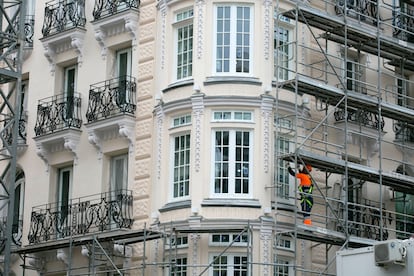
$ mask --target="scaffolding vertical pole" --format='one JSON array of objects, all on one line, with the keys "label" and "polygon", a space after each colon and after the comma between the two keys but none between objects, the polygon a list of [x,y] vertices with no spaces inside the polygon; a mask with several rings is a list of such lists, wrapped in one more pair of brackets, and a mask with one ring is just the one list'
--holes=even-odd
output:
[{"label": "scaffolding vertical pole", "polygon": [[[8,1],[0,0],[1,17],[0,20],[2,41],[0,41],[1,45],[1,50],[0,62],[5,66],[0,73],[0,80],[2,84],[11,83],[16,83],[14,91],[14,97],[6,96],[2,93],[2,109],[0,112],[3,116],[10,116],[10,124],[12,127],[12,140],[11,145],[2,137],[3,146],[7,149],[9,156],[9,165],[2,168],[8,168],[8,172],[4,183],[5,192],[8,196],[7,201],[7,214],[6,229],[4,235],[5,240],[3,272],[3,275],[10,275],[12,233],[14,212],[14,188],[16,171],[17,155],[17,145],[19,130],[19,122],[21,111],[20,101],[21,95],[21,78],[23,49],[25,41],[24,25],[26,6],[26,1]],[[10,104],[9,99],[15,100]]]}]

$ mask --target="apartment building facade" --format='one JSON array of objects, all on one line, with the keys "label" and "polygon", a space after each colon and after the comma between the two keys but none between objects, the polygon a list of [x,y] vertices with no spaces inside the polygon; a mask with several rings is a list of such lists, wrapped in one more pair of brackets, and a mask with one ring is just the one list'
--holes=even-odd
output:
[{"label": "apartment building facade", "polygon": [[[238,1],[172,0],[147,1],[73,0],[42,2],[29,1],[24,8],[32,16],[30,42],[22,58],[22,123],[26,132],[19,141],[14,198],[13,258],[10,266],[16,275],[282,275],[335,275],[335,252],[344,248],[372,245],[377,241],[411,236],[413,230],[412,118],[412,10],[409,2],[395,3],[326,1],[302,2],[255,0]],[[303,193],[299,187],[299,180],[289,174],[288,165],[296,170],[310,164],[313,185],[312,225],[303,224]]]}]

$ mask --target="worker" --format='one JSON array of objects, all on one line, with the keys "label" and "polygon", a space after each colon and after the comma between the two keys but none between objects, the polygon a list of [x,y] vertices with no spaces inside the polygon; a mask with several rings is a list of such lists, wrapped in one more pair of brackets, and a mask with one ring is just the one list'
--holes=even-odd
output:
[{"label": "worker", "polygon": [[313,186],[311,177],[309,173],[312,171],[312,165],[307,164],[297,173],[291,168],[288,162],[287,167],[289,172],[292,176],[296,176],[300,181],[298,188],[301,196],[300,198],[304,221],[303,221],[305,225],[310,225],[312,224],[310,215],[313,204],[313,198],[312,196]]}]

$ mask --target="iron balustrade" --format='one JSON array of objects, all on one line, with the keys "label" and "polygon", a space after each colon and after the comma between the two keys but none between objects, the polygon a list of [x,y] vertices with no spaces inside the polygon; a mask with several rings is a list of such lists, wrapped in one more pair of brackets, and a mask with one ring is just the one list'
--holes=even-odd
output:
[{"label": "iron balustrade", "polygon": [[81,114],[81,99],[79,93],[74,93],[74,95],[70,96],[63,94],[58,95],[39,100],[37,111],[37,118],[35,128],[34,128],[36,136],[48,134],[61,130],[71,128],[80,129],[82,124]]},{"label": "iron balustrade", "polygon": [[395,133],[395,140],[401,142],[414,142],[414,128],[409,126],[406,122],[393,121],[393,130]]},{"label": "iron balustrade", "polygon": [[337,15],[344,15],[346,10],[346,15],[361,21],[365,21],[368,19],[370,19],[374,26],[377,24],[378,8],[378,0],[336,0],[335,11]]},{"label": "iron balustrade", "polygon": [[133,200],[132,191],[126,190],[118,190],[100,194],[71,200],[66,204],[59,202],[33,207],[31,215],[31,220],[28,240],[30,244],[35,244],[70,237],[122,229],[130,229],[133,223],[132,209],[133,207]]},{"label": "iron balustrade", "polygon": [[[20,246],[22,245],[22,240],[21,242],[22,237],[23,225],[23,221],[22,217],[18,216],[15,216],[13,220],[11,241],[13,245],[21,247]],[[0,219],[0,252],[3,252],[6,240],[6,231],[7,217],[3,217],[1,218]]]},{"label": "iron balustrade", "polygon": [[[366,199],[364,204],[360,204],[348,202],[347,205],[347,230],[349,234],[354,236],[376,240],[387,240],[390,234],[389,230],[395,219],[390,212],[389,212],[384,208],[380,209],[377,205]],[[344,205],[342,204],[338,209],[338,213],[340,220],[344,220],[344,216],[346,215]],[[342,232],[344,231],[342,223],[338,223],[336,228],[337,231]]]},{"label": "iron balustrade", "polygon": [[116,78],[97,83],[90,86],[88,106],[86,117],[88,122],[94,122],[99,120],[109,118],[121,114],[129,114],[134,115],[136,108],[135,100],[136,96],[136,79],[130,76],[124,76]]},{"label": "iron balustrade", "polygon": [[73,28],[80,27],[84,27],[86,23],[85,10],[85,0],[73,0],[71,1],[58,1],[60,2],[53,1],[47,2],[46,5],[44,15],[44,20],[42,29],[42,33],[44,37]]},{"label": "iron balustrade", "polygon": [[94,20],[96,20],[119,13],[126,10],[133,9],[137,9],[140,5],[140,0],[95,0],[95,3],[93,11],[93,16]]},{"label": "iron balustrade", "polygon": [[399,7],[394,11],[393,12],[393,25],[394,27],[393,32],[393,36],[399,39],[409,42],[414,42],[414,9],[411,5],[409,7],[407,3],[407,7]]},{"label": "iron balustrade", "polygon": [[373,113],[368,111],[357,109],[359,110],[354,110],[348,109],[347,114],[347,119],[345,109],[337,108],[334,113],[334,117],[336,122],[344,121],[346,118],[348,122],[352,122],[360,124],[365,127],[367,127],[375,129],[379,129],[383,130],[384,129],[385,121],[383,117],[381,121],[380,122],[378,114]]},{"label": "iron balustrade", "polygon": [[[18,132],[18,143],[21,144],[26,144],[27,133],[26,130],[27,118],[27,114],[23,113],[22,114],[21,119],[19,119]],[[13,136],[12,136],[14,124],[11,119],[5,119],[4,122],[3,132],[1,134],[3,137],[5,142],[9,145],[13,144],[12,143]]]}]

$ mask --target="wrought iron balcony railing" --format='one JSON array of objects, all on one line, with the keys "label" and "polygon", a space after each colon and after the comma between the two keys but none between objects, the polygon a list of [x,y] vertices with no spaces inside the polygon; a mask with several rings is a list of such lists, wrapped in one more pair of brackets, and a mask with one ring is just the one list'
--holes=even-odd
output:
[{"label": "wrought iron balcony railing", "polygon": [[104,193],[97,195],[70,200],[69,204],[63,204],[60,202],[34,207],[32,210],[30,228],[28,238],[29,244],[36,244],[42,242],[89,234],[94,234],[111,230],[124,229],[130,229],[133,223],[132,209],[133,205],[133,200],[132,191],[122,190]]},{"label": "wrought iron balcony railing", "polygon": [[[11,238],[12,244],[16,245],[17,246],[22,246],[21,237],[22,239],[23,222],[22,218],[18,216],[17,216],[13,219],[12,230],[12,234]],[[3,217],[1,218],[0,219],[0,252],[2,252],[5,244],[6,238],[6,234],[5,236],[7,224],[7,217]]]},{"label": "wrought iron balcony railing", "polygon": [[37,111],[37,119],[36,124],[34,129],[37,136],[48,134],[61,130],[69,128],[75,128],[79,129],[82,125],[82,121],[80,113],[81,109],[81,99],[78,93],[74,93],[74,96],[69,96],[62,94],[46,98],[39,101]]},{"label": "wrought iron balcony railing", "polygon": [[[27,114],[22,114],[22,115],[18,122],[19,122],[18,129],[18,144],[26,144],[26,140],[27,134],[26,130],[27,118]],[[4,141],[6,141],[10,146],[12,143],[13,136],[12,136],[14,124],[11,119],[5,119],[4,122],[4,126],[2,134]]]},{"label": "wrought iron balcony railing", "polygon": [[140,0],[95,0],[95,3],[93,11],[93,16],[94,20],[98,20],[130,9],[137,9],[140,5]]},{"label": "wrought iron balcony railing", "polygon": [[367,127],[375,129],[379,129],[383,130],[384,128],[385,122],[383,117],[381,121],[380,121],[378,115],[371,112],[366,111],[358,109],[359,110],[354,110],[348,109],[347,119],[345,113],[346,115],[345,109],[337,108],[334,113],[334,117],[336,122],[344,121],[346,118],[348,122],[352,122],[360,124],[365,127]]},{"label": "wrought iron balcony railing", "polygon": [[395,140],[399,141],[400,142],[407,142],[414,143],[414,128],[410,127],[407,123],[403,122],[394,121],[393,124],[393,129],[395,133]]},{"label": "wrought iron balcony railing", "polygon": [[404,10],[400,10],[403,8],[398,8],[398,10],[394,11],[393,22],[394,29],[393,30],[393,36],[399,39],[409,42],[414,43],[414,7],[410,7],[412,8],[405,8]]},{"label": "wrought iron balcony railing", "polygon": [[85,0],[73,0],[71,1],[51,1],[46,3],[42,33],[44,37],[73,28],[80,27],[84,27],[86,23],[85,12]]},{"label": "wrought iron balcony railing", "polygon": [[88,106],[86,117],[88,122],[94,122],[99,120],[109,118],[121,114],[135,114],[136,106],[135,102],[136,92],[136,83],[135,78],[128,76],[124,76],[116,78],[97,83],[90,86]]},{"label": "wrought iron balcony railing", "polygon": [[375,25],[377,24],[378,10],[378,5],[377,0],[336,0],[335,11],[337,15],[342,15],[346,14],[349,17],[351,17],[361,21],[366,21],[369,19],[371,23]]},{"label": "wrought iron balcony railing", "polygon": [[[345,209],[343,205],[338,208],[339,216],[342,223],[347,223],[346,227],[349,234],[354,236],[376,240],[386,240],[390,235],[389,231],[395,219],[392,214],[383,208],[381,209],[378,204],[374,204],[367,199],[363,204],[359,204],[348,202],[347,213],[345,213]],[[338,222],[336,231],[344,231],[344,225]],[[344,220],[344,216],[348,216],[346,220]]]}]

